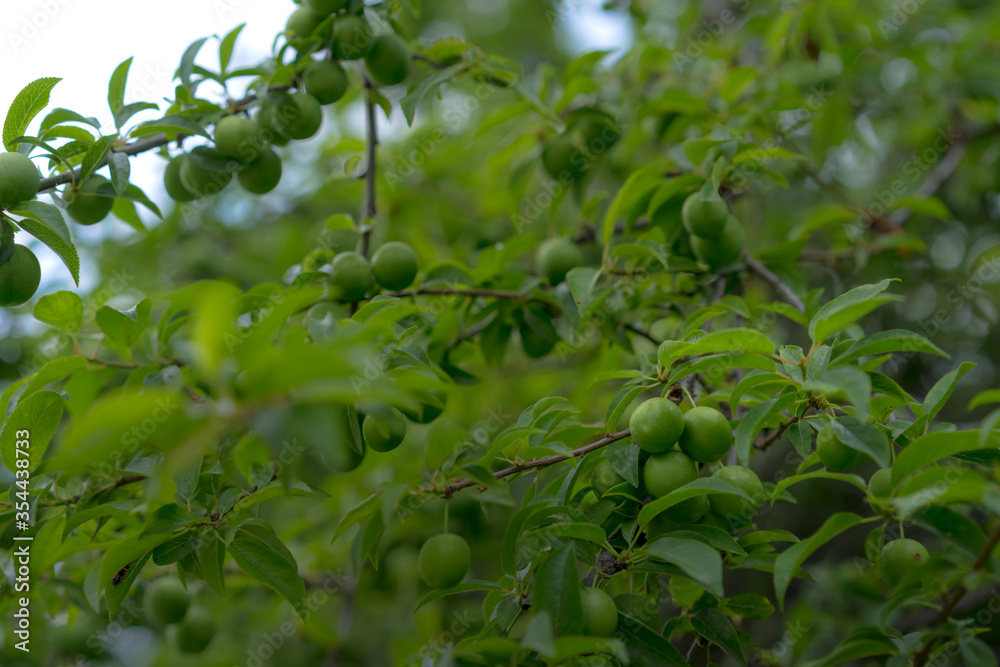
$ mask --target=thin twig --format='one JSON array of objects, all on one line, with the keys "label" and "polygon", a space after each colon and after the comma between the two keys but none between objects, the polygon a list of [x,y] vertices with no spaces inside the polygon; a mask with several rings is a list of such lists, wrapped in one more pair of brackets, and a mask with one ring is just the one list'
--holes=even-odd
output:
[{"label": "thin twig", "polygon": [[742,258],[749,268],[774,288],[780,298],[790,304],[800,312],[805,312],[804,302],[793,292],[791,288],[772,272],[761,262],[744,250],[742,254]]},{"label": "thin twig", "polygon": [[648,340],[657,346],[662,342],[658,340],[650,333],[637,325],[625,322],[627,323],[623,323],[624,328],[635,333],[640,336]]},{"label": "thin twig", "polygon": [[[955,607],[962,599],[968,591],[964,584],[959,584],[952,594],[944,596],[944,604],[932,627],[935,629],[942,625],[950,616]],[[991,535],[987,543],[978,556],[972,567],[972,573],[982,570],[1000,541],[1000,526],[998,526]],[[939,637],[934,637],[924,645],[914,658],[914,667],[923,667],[931,651]]]},{"label": "thin twig", "polygon": [[[937,164],[928,176],[914,192],[914,196],[925,197],[931,197],[955,171],[966,153],[968,145],[968,138],[961,134],[959,139],[951,147],[944,157]],[[909,208],[903,208],[893,211],[887,218],[891,223],[898,227],[900,226],[913,215],[913,210]]]},{"label": "thin twig", "polygon": [[[576,457],[580,457],[590,452],[630,436],[629,429],[611,434],[606,434],[605,437],[595,442],[571,451],[569,454],[560,454],[532,460],[523,463],[517,464],[493,473],[493,478],[500,479],[528,470],[547,467]],[[483,485],[480,482],[466,478],[462,478],[445,486],[442,495],[446,498],[450,498],[455,492],[465,488]]]},{"label": "thin twig", "polygon": [[518,300],[531,300],[546,301],[542,297],[525,294],[516,291],[487,288],[443,288],[422,287],[392,292],[388,295],[396,297],[410,297],[420,295],[472,296],[479,296]]},{"label": "thin twig", "polygon": [[779,439],[790,426],[799,421],[801,421],[802,417],[794,416],[781,424],[771,433],[769,435],[754,442],[755,449],[764,450]]},{"label": "thin twig", "polygon": [[365,82],[366,128],[366,144],[367,164],[365,172],[365,199],[363,216],[366,220],[362,237],[361,253],[366,256],[369,252],[372,229],[369,221],[377,215],[376,196],[376,150],[379,143],[377,129],[376,106],[372,96],[375,89],[372,83],[366,77]]}]

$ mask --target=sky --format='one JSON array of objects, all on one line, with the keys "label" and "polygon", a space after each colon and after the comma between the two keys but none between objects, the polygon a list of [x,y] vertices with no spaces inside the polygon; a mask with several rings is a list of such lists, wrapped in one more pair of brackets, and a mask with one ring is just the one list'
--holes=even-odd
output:
[{"label": "sky", "polygon": [[[63,78],[53,89],[48,109],[66,107],[102,121],[104,133],[115,131],[107,101],[107,82],[115,68],[127,58],[134,57],[124,100],[157,102],[165,109],[174,89],[173,74],[187,45],[202,37],[213,35],[221,37],[241,23],[248,23],[239,38],[231,67],[258,63],[270,53],[275,36],[295,7],[291,0],[171,0],[169,11],[142,10],[156,5],[128,0],[1,0],[0,11],[0,85],[0,113],[4,116],[16,94],[30,81],[43,77]],[[564,32],[559,42],[579,51],[620,46],[626,41],[627,21],[601,11],[601,0],[565,0],[574,6],[559,25]],[[132,159],[132,180],[162,207],[169,202],[161,187],[163,161],[149,155]],[[42,264],[43,278],[40,294],[71,286],[69,275],[54,254],[31,243]],[[105,234],[124,235],[132,233],[122,222],[105,223],[88,228],[72,225],[75,238],[96,239]],[[202,49],[198,62],[217,69],[218,40],[209,40]],[[93,286],[97,268],[84,255],[81,268],[81,290]],[[151,110],[135,117],[135,122],[157,118],[157,111]],[[32,131],[46,112],[42,112],[33,123]]]}]

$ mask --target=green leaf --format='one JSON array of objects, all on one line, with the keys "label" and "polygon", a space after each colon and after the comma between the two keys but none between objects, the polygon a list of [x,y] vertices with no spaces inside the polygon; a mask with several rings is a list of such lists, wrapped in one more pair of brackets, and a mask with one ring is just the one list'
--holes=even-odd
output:
[{"label": "green leaf", "polygon": [[712,547],[698,540],[670,537],[661,537],[644,546],[643,551],[658,560],[677,566],[689,577],[718,598],[724,595],[722,582],[723,564],[719,552]]},{"label": "green leaf", "polygon": [[251,529],[247,527],[241,527],[228,545],[228,550],[236,564],[247,574],[275,590],[289,601],[303,620],[307,619],[306,594],[304,582],[298,574],[298,567],[292,555],[273,533],[265,529]]},{"label": "green leaf", "polygon": [[884,432],[873,424],[853,416],[842,416],[834,419],[830,423],[839,440],[850,448],[860,451],[870,456],[882,467],[889,467],[891,460],[890,443]]},{"label": "green leaf", "polygon": [[706,524],[694,524],[692,525],[684,525],[677,529],[668,531],[665,536],[696,538],[719,550],[739,555],[746,555],[745,550],[735,541],[727,530]]},{"label": "green leaf", "polygon": [[182,57],[181,62],[177,71],[175,77],[180,78],[184,88],[193,91],[194,87],[192,86],[191,75],[194,70],[196,57],[202,46],[207,40],[207,38],[200,38],[191,44],[186,50]]},{"label": "green leaf", "polygon": [[980,406],[993,403],[1000,403],[1000,389],[988,389],[980,392],[971,400],[967,409],[970,411]]},{"label": "green leaf", "polygon": [[645,505],[640,511],[637,520],[640,526],[644,526],[656,516],[671,507],[683,501],[696,496],[718,494],[736,495],[749,502],[753,502],[752,498],[741,489],[720,479],[712,477],[706,477],[697,479],[683,486],[660,498],[654,500]]},{"label": "green leaf", "polygon": [[772,603],[765,596],[758,594],[747,593],[737,595],[721,601],[723,606],[729,613],[747,618],[758,619],[764,619],[769,617],[774,614],[775,609]]},{"label": "green leaf", "polygon": [[172,533],[180,528],[188,526],[199,521],[201,517],[188,511],[175,502],[159,507],[149,515],[140,535],[140,539],[150,535],[165,532]]},{"label": "green leaf", "polygon": [[625,386],[612,398],[607,409],[605,422],[607,431],[612,432],[616,431],[620,420],[622,416],[634,399],[646,389],[642,386]]},{"label": "green leaf", "polygon": [[147,550],[145,554],[141,555],[135,562],[130,564],[127,574],[124,580],[117,584],[111,582],[114,572],[109,576],[104,572],[103,563],[101,570],[102,575],[101,582],[108,582],[105,588],[105,600],[108,606],[109,619],[114,619],[121,605],[139,574],[151,555],[151,550]]},{"label": "green leaf", "polygon": [[501,586],[492,581],[476,580],[471,580],[462,582],[451,588],[434,590],[426,594],[419,602],[413,610],[416,611],[428,603],[446,596],[465,592],[485,590],[505,590]]},{"label": "green leaf", "polygon": [[548,508],[543,504],[536,504],[523,507],[508,522],[501,547],[500,558],[501,569],[506,574],[513,576],[516,572],[518,564],[517,559],[517,546],[523,526],[533,514],[543,511]]},{"label": "green leaf", "polygon": [[645,202],[646,207],[655,190],[664,182],[663,169],[658,166],[651,166],[637,170],[631,174],[619,190],[613,202],[609,207],[601,226],[601,238],[604,245],[608,247],[614,234],[615,228],[621,219],[627,227],[646,209],[638,205]]},{"label": "green leaf", "polygon": [[868,336],[857,341],[845,352],[837,357],[833,362],[839,365],[849,363],[862,357],[901,352],[907,354],[922,353],[938,355],[947,358],[951,357],[924,337],[914,332],[903,330],[887,330]]},{"label": "green leaf", "polygon": [[110,171],[112,185],[117,195],[125,195],[128,189],[130,174],[130,163],[129,158],[125,153],[119,152],[111,152],[108,158],[108,164]]},{"label": "green leaf", "polygon": [[48,77],[37,79],[31,82],[16,95],[8,111],[3,128],[3,142],[8,151],[14,151],[17,147],[13,140],[25,134],[30,123],[38,113],[48,105],[50,92],[55,85],[62,80],[61,78]]},{"label": "green leaf", "polygon": [[225,544],[220,538],[217,532],[213,530],[209,530],[201,535],[197,547],[197,555],[204,579],[215,592],[221,596],[225,596],[225,579],[223,573],[223,568],[225,556]]},{"label": "green leaf", "polygon": [[546,611],[539,611],[533,617],[520,644],[533,650],[544,656],[551,657],[555,652],[555,641],[553,625],[551,617]]},{"label": "green leaf", "polygon": [[786,385],[794,383],[791,379],[784,375],[776,373],[754,371],[747,374],[731,392],[729,401],[731,411],[735,414],[741,398],[745,394],[761,385],[765,384]]},{"label": "green leaf", "polygon": [[71,335],[78,333],[82,325],[83,311],[83,301],[76,293],[64,290],[55,292],[41,297],[36,304],[33,310],[34,317],[38,320]]},{"label": "green leaf", "polygon": [[584,312],[594,304],[596,285],[602,274],[598,269],[591,267],[577,267],[570,270],[566,276],[566,282],[570,289],[571,293],[579,311]]},{"label": "green leaf", "polygon": [[[133,58],[129,57],[116,68],[109,81],[108,96],[109,107],[113,116],[117,115],[124,105],[124,98],[126,83],[129,71]],[[119,129],[122,125],[118,125]]]},{"label": "green leaf", "polygon": [[114,309],[108,306],[103,306],[97,310],[95,317],[96,322],[111,344],[121,349],[131,348],[138,340],[149,324],[149,317],[151,306],[151,302],[148,298],[141,301],[129,311],[123,312]]},{"label": "green leaf", "polygon": [[876,284],[859,286],[832,300],[817,311],[809,323],[809,334],[815,344],[821,343],[834,333],[848,326],[885,303],[902,300],[902,296],[882,294],[894,280],[886,279]]},{"label": "green leaf", "polygon": [[639,621],[619,612],[619,623],[618,628],[630,642],[640,646],[644,653],[659,659],[655,664],[662,664],[671,667],[686,667],[690,665],[668,639],[661,634],[649,628]]},{"label": "green leaf", "polygon": [[786,489],[798,483],[815,479],[826,479],[848,483],[863,491],[867,491],[867,484],[860,476],[846,473],[837,473],[822,470],[818,471],[794,475],[781,479],[776,485],[771,497],[772,501],[778,500]]},{"label": "green leaf", "polygon": [[723,649],[729,656],[738,661],[745,664],[746,662],[736,630],[726,616],[716,609],[709,608],[697,611],[691,618],[692,627],[701,636]]},{"label": "green leaf", "polygon": [[533,594],[533,605],[538,611],[547,613],[552,621],[554,631],[558,636],[582,634],[582,608],[580,579],[573,545],[566,545],[552,552],[546,560],[538,567]]},{"label": "green leaf", "polygon": [[968,639],[959,639],[958,644],[962,660],[962,664],[966,667],[997,667],[998,663],[998,659],[996,654],[989,644],[976,637]]},{"label": "green leaf", "polygon": [[822,394],[827,395],[831,403],[840,403],[836,395],[841,392],[846,395],[850,403],[856,408],[857,414],[866,415],[869,411],[872,388],[872,382],[870,377],[865,371],[853,366],[846,366],[827,370],[817,377],[806,381],[802,385],[802,390],[818,395]]},{"label": "green leaf", "polygon": [[941,409],[954,392],[957,385],[961,378],[971,370],[976,364],[972,362],[962,362],[958,368],[954,369],[938,380],[927,394],[923,404],[923,414],[929,419],[933,418]]},{"label": "green leaf", "polygon": [[160,119],[146,122],[133,129],[130,134],[134,137],[139,137],[160,132],[192,134],[207,138],[211,138],[204,128],[187,117],[177,114],[170,114]]},{"label": "green leaf", "polygon": [[775,355],[775,344],[762,333],[754,329],[738,328],[714,331],[694,341],[667,341],[661,345],[658,354],[659,363],[665,367],[669,367],[679,358],[688,356],[721,353],[743,352],[764,355]]},{"label": "green leaf", "polygon": [[777,601],[780,609],[784,609],[784,597],[795,570],[801,566],[808,557],[834,537],[863,521],[861,517],[852,513],[844,512],[835,514],[827,518],[823,524],[812,536],[794,544],[777,557],[774,564],[774,583]]},{"label": "green leaf", "polygon": [[917,470],[938,460],[956,454],[997,448],[997,444],[1000,439],[996,435],[992,436],[989,443],[985,444],[980,441],[980,431],[975,430],[951,432],[934,432],[916,439],[909,443],[896,457],[892,467],[892,479],[894,486]]},{"label": "green leaf", "polygon": [[380,494],[373,493],[349,510],[341,519],[336,528],[331,542],[334,541],[343,534],[351,527],[364,520],[376,511],[380,506]]},{"label": "green leaf", "polygon": [[230,63],[232,54],[238,37],[247,24],[242,23],[226,35],[220,42],[219,55],[221,71],[225,73]]},{"label": "green leaf", "polygon": [[604,449],[604,454],[616,472],[620,475],[631,485],[638,487],[640,482],[640,447],[628,438],[608,445]]},{"label": "green leaf", "polygon": [[19,208],[10,212],[23,218],[17,221],[18,226],[23,230],[34,236],[57,254],[66,266],[74,280],[75,284],[79,285],[79,256],[70,236],[69,229],[61,212],[57,207],[37,201],[22,203]]},{"label": "green leaf", "polygon": [[105,163],[114,143],[117,139],[117,135],[110,135],[98,138],[90,147],[86,152],[81,163],[79,182],[84,182],[100,168]]},{"label": "green leaf", "polygon": [[886,655],[895,655],[900,653],[900,649],[889,637],[859,636],[852,636],[839,643],[835,649],[816,663],[812,663],[814,667],[841,665],[854,663],[862,658]]},{"label": "green leaf", "polygon": [[116,128],[120,130],[132,117],[144,110],[158,109],[158,105],[150,102],[135,102],[124,106],[115,114],[114,119]]},{"label": "green leaf", "polygon": [[[26,470],[33,470],[41,463],[52,437],[59,426],[65,405],[65,401],[61,395],[50,391],[38,391],[18,402],[0,433],[0,456],[4,465],[9,471]],[[27,466],[17,465],[19,461],[29,461]]]},{"label": "green leaf", "polygon": [[423,79],[410,90],[400,101],[400,105],[408,125],[412,126],[417,106],[428,92],[446,82],[454,79],[456,75],[468,69],[468,63],[458,63],[432,73]]},{"label": "green leaf", "polygon": [[111,516],[130,513],[138,507],[142,501],[135,499],[126,499],[128,500],[113,501],[109,503],[77,512],[73,514],[68,518],[64,527],[62,537],[64,541],[69,534],[76,528],[91,520]]},{"label": "green leaf", "polygon": [[563,523],[554,523],[529,531],[528,535],[537,536],[544,536],[560,538],[571,538],[580,539],[602,545],[606,543],[607,538],[604,530],[599,526],[590,523],[576,522],[567,522]]},{"label": "green leaf", "polygon": [[46,115],[40,126],[41,133],[45,133],[50,128],[68,122],[72,122],[90,125],[100,131],[101,124],[99,120],[93,117],[85,117],[74,111],[63,108],[55,108]]}]

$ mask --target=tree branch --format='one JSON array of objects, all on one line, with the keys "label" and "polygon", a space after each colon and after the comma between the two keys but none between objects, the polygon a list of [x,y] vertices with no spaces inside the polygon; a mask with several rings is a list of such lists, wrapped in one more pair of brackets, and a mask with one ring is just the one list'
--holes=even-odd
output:
[{"label": "tree branch", "polygon": [[[365,199],[363,215],[367,219],[372,219],[377,215],[376,198],[376,150],[379,142],[377,131],[376,105],[372,98],[372,94],[375,90],[373,84],[365,77],[366,137],[366,146],[367,164],[364,177],[365,181]],[[365,224],[362,239],[361,253],[366,256],[369,254],[371,231],[372,232],[370,224]]]},{"label": "tree branch", "polygon": [[[533,469],[542,468],[577,457],[581,457],[590,452],[627,437],[631,434],[628,429],[611,434],[606,434],[604,438],[595,442],[571,451],[567,456],[561,454],[532,460],[519,464],[514,465],[493,473],[494,478],[501,479],[517,473]],[[470,487],[483,485],[480,482],[466,478],[462,478],[445,486],[442,494],[445,498],[449,498],[457,491]]]},{"label": "tree branch", "polygon": [[[114,149],[112,152],[133,156],[167,144],[171,141],[165,134],[159,134],[144,139],[138,140],[119,149]],[[41,180],[38,191],[40,193],[60,185],[75,181],[80,177],[81,168],[76,168]],[[107,158],[99,162],[98,169],[107,164]]]},{"label": "tree branch", "polygon": [[533,300],[547,302],[543,298],[510,290],[486,288],[446,288],[421,287],[392,292],[388,295],[396,297],[409,297],[423,295],[468,296],[479,296],[528,301]]},{"label": "tree branch", "polygon": [[639,326],[635,324],[625,322],[623,325],[624,328],[648,340],[659,347],[661,341],[657,340],[652,334]]},{"label": "tree branch", "polygon": [[799,421],[801,421],[802,417],[793,416],[781,424],[771,433],[769,435],[754,442],[754,447],[760,450],[764,450],[778,440],[791,425]]},{"label": "tree branch", "polygon": [[780,298],[790,304],[800,312],[804,312],[805,308],[803,303],[799,297],[791,290],[791,288],[772,272],[761,262],[744,250],[742,253],[742,258],[749,268],[766,282],[774,288]]},{"label": "tree branch", "polygon": [[[955,607],[968,592],[964,584],[960,584],[953,593],[944,597],[944,604],[933,624],[932,628],[936,628],[943,624],[950,616]],[[1000,541],[1000,526],[998,526],[991,535],[987,543],[978,556],[972,567],[972,572],[982,570]],[[929,640],[916,655],[914,659],[914,667],[923,667],[933,647],[937,643],[938,637]]]}]

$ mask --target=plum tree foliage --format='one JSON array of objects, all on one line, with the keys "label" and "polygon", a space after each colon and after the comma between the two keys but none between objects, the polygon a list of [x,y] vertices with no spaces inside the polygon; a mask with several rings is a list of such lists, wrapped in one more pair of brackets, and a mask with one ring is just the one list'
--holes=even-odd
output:
[{"label": "plum tree foliage", "polygon": [[[0,307],[0,551],[6,558],[0,664],[124,664],[141,649],[148,664],[371,665],[996,665],[995,588],[1000,579],[1000,391],[995,386],[999,244],[996,229],[998,74],[987,51],[1000,19],[990,2],[914,3],[913,12],[871,3],[767,3],[767,8],[644,1],[604,4],[633,26],[620,50],[566,54],[574,3],[304,0],[296,6],[262,62],[235,65],[241,26],[181,53],[167,105],[127,98],[130,58],[110,75],[107,118],[48,105],[57,77],[34,80],[15,97],[3,125],[0,159]],[[160,161],[169,207],[163,210],[130,179],[133,160]],[[31,653],[19,650],[12,620],[25,595],[31,605]],[[32,537],[28,575],[18,569],[16,537]],[[74,240],[81,224],[115,231]]]}]

